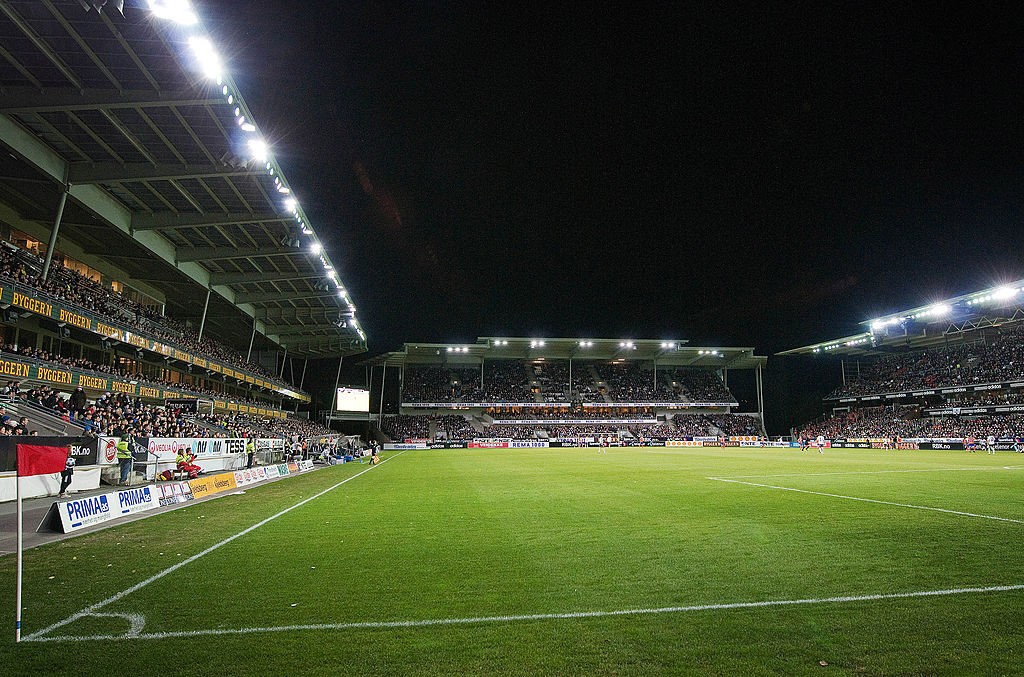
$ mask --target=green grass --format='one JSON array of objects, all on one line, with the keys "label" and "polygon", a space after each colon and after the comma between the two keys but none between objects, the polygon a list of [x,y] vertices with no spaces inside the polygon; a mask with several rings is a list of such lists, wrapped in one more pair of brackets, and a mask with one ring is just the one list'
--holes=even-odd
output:
[{"label": "green grass", "polygon": [[[447,450],[407,452],[99,610],[103,613],[142,614],[146,633],[605,611],[1024,584],[1023,524],[716,481],[707,478],[757,474],[743,481],[1024,520],[1024,466],[1024,456],[912,451],[834,450],[822,455],[789,450],[687,448],[643,450]],[[566,674],[1021,674],[1024,657],[1024,590],[990,593],[769,607],[372,629],[325,629],[166,638],[13,644],[13,633],[0,641],[0,664],[5,674],[447,674],[451,673]],[[24,630],[29,634],[93,605],[368,467],[357,464],[335,467],[30,551],[26,555]],[[121,634],[128,630],[125,619],[86,617],[54,631],[53,635]],[[13,615],[14,559],[0,558],[0,604]]]}]

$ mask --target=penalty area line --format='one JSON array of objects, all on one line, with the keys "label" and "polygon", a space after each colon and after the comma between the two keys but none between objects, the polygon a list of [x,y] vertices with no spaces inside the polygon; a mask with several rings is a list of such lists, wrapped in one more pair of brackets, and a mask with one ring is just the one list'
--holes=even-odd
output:
[{"label": "penalty area line", "polygon": [[929,506],[925,506],[843,495],[768,484],[751,482],[717,477],[706,477],[710,480],[785,491],[870,503],[950,514],[1018,524],[1024,524],[1024,520],[947,509]]},{"label": "penalty area line", "polygon": [[897,593],[886,593],[783,600],[772,600],[617,610],[490,616],[417,620],[309,624],[280,626],[157,632],[136,634],[83,636],[57,636],[43,637],[36,635],[22,641],[45,642],[71,642],[125,640],[148,640],[284,632],[367,629],[393,629],[504,623],[649,615],[810,605],[835,604],[1018,591],[1024,590],[1024,584],[955,588]]},{"label": "penalty area line", "polygon": [[23,637],[21,641],[44,641],[42,636],[82,618],[94,615],[98,610],[135,592],[245,535],[250,533],[272,521],[330,492],[344,484],[405,453],[404,450],[380,462],[377,466],[373,465],[331,486],[326,489],[283,510],[209,547],[204,550],[177,563],[122,591],[117,593],[41,630]]}]

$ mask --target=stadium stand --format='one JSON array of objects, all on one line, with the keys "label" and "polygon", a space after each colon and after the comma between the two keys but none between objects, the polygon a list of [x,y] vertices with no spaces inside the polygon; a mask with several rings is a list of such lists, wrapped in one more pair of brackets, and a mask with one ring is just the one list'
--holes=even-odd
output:
[{"label": "stadium stand", "polygon": [[[196,60],[188,38],[206,36],[201,21],[183,31],[142,3],[110,3],[102,13],[83,3],[9,3],[0,19],[5,48],[0,83],[7,103],[0,116],[0,196],[0,355],[5,375],[16,378],[17,403],[76,430],[86,417],[81,403],[69,404],[75,385],[83,384],[93,419],[84,425],[100,433],[121,427],[171,434],[256,429],[287,436],[320,436],[327,428],[283,415],[283,404],[305,405],[310,399],[297,381],[293,361],[364,353],[366,337],[355,318],[355,308],[271,149],[264,144],[259,126],[231,75],[196,68],[217,49]],[[211,399],[218,421],[191,422],[162,407],[164,399],[183,396]]]},{"label": "stadium stand", "polygon": [[863,322],[868,332],[786,351],[779,354],[840,358],[843,382],[823,400],[833,411],[812,422],[798,426],[793,434],[837,438],[868,438],[876,440],[966,441],[993,436],[1006,446],[1024,433],[1024,308],[1024,280]]},{"label": "stadium stand", "polygon": [[765,358],[755,356],[750,348],[689,348],[678,342],[644,340],[512,339],[480,338],[474,345],[406,344],[403,352],[389,353],[363,362],[370,370],[380,365],[398,373],[402,385],[399,415],[385,417],[379,428],[388,440],[476,440],[489,438],[528,441],[612,436],[625,440],[707,438],[764,435],[760,416],[733,414],[737,401],[723,381],[729,369],[754,369],[760,402],[760,371]]}]

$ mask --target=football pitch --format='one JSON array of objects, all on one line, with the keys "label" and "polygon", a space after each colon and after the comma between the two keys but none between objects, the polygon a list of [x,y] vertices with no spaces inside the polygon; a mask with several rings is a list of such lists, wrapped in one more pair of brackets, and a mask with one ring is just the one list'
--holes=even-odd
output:
[{"label": "football pitch", "polygon": [[1024,454],[917,451],[706,448],[627,448],[619,449],[442,450],[389,452],[381,465],[340,465],[26,552],[23,644],[13,644],[14,557],[0,558],[0,598],[12,621],[0,647],[3,674],[653,674],[1021,674],[1024,666]]}]

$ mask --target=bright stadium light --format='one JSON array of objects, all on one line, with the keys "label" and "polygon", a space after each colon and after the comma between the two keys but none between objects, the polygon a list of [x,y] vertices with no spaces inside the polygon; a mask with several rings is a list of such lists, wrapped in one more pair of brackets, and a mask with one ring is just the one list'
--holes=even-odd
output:
[{"label": "bright stadium light", "polygon": [[998,300],[1006,300],[1015,296],[1019,292],[1016,288],[1005,286],[1001,286],[992,291],[991,298]]},{"label": "bright stadium light", "polygon": [[253,159],[259,162],[264,162],[267,158],[269,149],[266,142],[263,139],[257,138],[255,139],[250,139],[248,143],[250,153]]},{"label": "bright stadium light", "polygon": [[181,25],[188,26],[195,25],[199,20],[192,8],[189,0],[148,0],[148,5],[154,16],[158,18],[172,21]]},{"label": "bright stadium light", "polygon": [[188,43],[194,54],[204,75],[213,80],[219,80],[222,75],[222,64],[220,58],[209,39],[203,37],[193,36],[188,39]]},{"label": "bright stadium light", "polygon": [[322,250],[322,245],[318,242],[313,242],[310,246],[310,251],[315,255],[319,255]]},{"label": "bright stadium light", "polygon": [[288,197],[283,201],[283,205],[284,205],[287,211],[292,212],[296,211],[298,205],[297,200],[293,197]]}]

